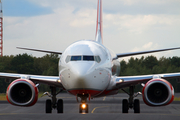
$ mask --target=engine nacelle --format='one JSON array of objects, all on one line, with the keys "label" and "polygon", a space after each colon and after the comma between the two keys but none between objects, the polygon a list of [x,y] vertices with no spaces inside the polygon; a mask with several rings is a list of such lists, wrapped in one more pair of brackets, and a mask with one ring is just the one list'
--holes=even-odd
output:
[{"label": "engine nacelle", "polygon": [[174,99],[174,89],[172,85],[167,81],[163,79],[153,79],[149,81],[148,81],[144,87],[142,93],[143,95],[143,99],[146,104],[150,106],[161,106],[170,104]]},{"label": "engine nacelle", "polygon": [[31,106],[35,104],[37,102],[38,98],[38,89],[34,83],[32,81],[23,79],[18,79],[14,81],[8,86],[6,94],[6,99],[7,97],[8,102],[14,105],[21,106]]}]

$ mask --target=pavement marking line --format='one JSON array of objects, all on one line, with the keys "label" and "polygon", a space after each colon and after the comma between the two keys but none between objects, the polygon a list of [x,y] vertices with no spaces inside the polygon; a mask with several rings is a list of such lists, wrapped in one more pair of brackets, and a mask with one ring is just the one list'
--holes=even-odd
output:
[{"label": "pavement marking line", "polygon": [[94,112],[97,108],[101,108],[108,107],[110,106],[103,106],[99,107],[95,107],[91,112],[92,113],[94,113]]},{"label": "pavement marking line", "polygon": [[106,98],[106,95],[103,99],[104,102]]},{"label": "pavement marking line", "polygon": [[15,115],[19,113],[0,113],[1,117],[3,115]]},{"label": "pavement marking line", "polygon": [[0,113],[0,115],[14,115],[21,114],[19,115],[28,114],[40,114],[38,113]]}]

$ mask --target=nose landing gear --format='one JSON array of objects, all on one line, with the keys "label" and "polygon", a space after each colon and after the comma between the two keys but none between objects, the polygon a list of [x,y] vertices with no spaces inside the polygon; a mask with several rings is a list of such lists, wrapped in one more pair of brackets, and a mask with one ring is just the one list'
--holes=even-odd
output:
[{"label": "nose landing gear", "polygon": [[81,98],[81,104],[79,106],[79,113],[88,113],[88,109],[89,107],[87,103],[87,98],[90,96],[87,94],[83,95],[76,95]]},{"label": "nose landing gear", "polygon": [[83,113],[83,111],[86,113],[88,113],[88,104],[86,103],[81,103],[79,107],[79,113]]}]

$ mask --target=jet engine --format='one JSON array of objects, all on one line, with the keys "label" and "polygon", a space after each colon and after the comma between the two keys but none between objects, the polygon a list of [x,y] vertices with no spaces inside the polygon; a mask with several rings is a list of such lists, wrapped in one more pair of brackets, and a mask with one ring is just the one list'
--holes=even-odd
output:
[{"label": "jet engine", "polygon": [[143,88],[142,95],[143,93],[143,99],[146,104],[150,106],[161,106],[170,104],[174,99],[174,89],[172,85],[167,81],[163,79],[153,79],[149,81],[148,81],[144,87]]},{"label": "jet engine", "polygon": [[35,104],[37,102],[38,98],[38,89],[34,83],[32,81],[24,79],[18,79],[14,81],[8,86],[6,93],[6,97],[9,103],[14,104],[12,105],[23,106],[31,106]]}]

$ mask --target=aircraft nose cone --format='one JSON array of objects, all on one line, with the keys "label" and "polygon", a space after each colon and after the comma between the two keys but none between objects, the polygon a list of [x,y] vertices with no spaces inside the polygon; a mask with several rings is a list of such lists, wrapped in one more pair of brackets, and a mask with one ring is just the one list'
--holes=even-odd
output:
[{"label": "aircraft nose cone", "polygon": [[87,64],[83,63],[85,64],[80,63],[82,64],[77,64],[72,66],[70,70],[71,70],[71,71],[76,77],[83,78],[93,70],[91,68],[93,67],[91,65],[86,63]]},{"label": "aircraft nose cone", "polygon": [[83,63],[79,64],[73,65],[70,69],[72,77],[73,76],[72,80],[75,84],[74,83],[75,87],[87,88],[86,87],[88,86],[88,82],[89,78],[88,78],[92,72],[93,70],[93,66],[90,64],[86,63]]},{"label": "aircraft nose cone", "polygon": [[75,61],[77,62],[72,62],[70,63],[68,68],[61,72],[62,83],[66,90],[70,93],[75,95],[80,94],[90,94],[93,96],[98,94],[107,88],[108,85],[110,80],[110,77],[108,73],[108,70],[100,68],[97,68],[97,67],[95,62],[87,61],[89,62],[80,61],[82,62]]}]

